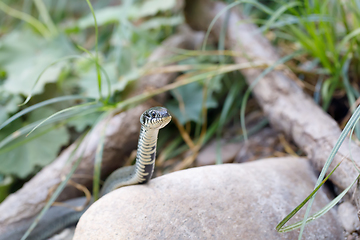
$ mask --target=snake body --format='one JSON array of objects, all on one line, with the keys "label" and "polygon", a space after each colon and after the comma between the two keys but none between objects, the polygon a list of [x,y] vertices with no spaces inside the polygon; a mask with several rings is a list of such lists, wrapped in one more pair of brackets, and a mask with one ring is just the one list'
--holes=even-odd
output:
[{"label": "snake body", "polygon": [[[140,117],[141,128],[139,137],[136,161],[135,165],[120,168],[113,172],[106,180],[100,194],[102,196],[110,192],[115,189],[125,186],[137,184],[142,184],[148,182],[151,178],[154,170],[157,140],[159,130],[167,125],[171,121],[171,117],[166,108],[160,107],[156,107],[146,110]],[[76,224],[82,215],[88,208],[92,204],[88,204],[82,211],[76,211],[69,208],[57,207],[50,208],[38,225],[26,239],[29,240],[41,240],[46,239],[66,227]],[[33,220],[31,218],[29,221],[8,231],[0,236],[0,240],[19,240],[29,227]],[[64,203],[76,206],[82,205],[86,202],[86,198],[84,197],[67,201]]]}]

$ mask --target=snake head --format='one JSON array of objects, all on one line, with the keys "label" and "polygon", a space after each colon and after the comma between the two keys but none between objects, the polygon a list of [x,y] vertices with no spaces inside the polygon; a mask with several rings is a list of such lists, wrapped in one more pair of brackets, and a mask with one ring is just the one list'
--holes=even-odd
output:
[{"label": "snake head", "polygon": [[150,129],[160,129],[166,126],[171,120],[171,116],[166,108],[162,107],[154,107],[147,110],[141,115],[140,120],[141,124],[147,128]]}]

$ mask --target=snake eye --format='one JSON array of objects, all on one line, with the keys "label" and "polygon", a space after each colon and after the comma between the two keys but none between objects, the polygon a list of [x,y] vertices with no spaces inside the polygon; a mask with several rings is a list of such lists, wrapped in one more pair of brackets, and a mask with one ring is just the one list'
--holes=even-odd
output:
[{"label": "snake eye", "polygon": [[151,115],[154,119],[156,117],[156,113],[154,112],[152,112]]}]

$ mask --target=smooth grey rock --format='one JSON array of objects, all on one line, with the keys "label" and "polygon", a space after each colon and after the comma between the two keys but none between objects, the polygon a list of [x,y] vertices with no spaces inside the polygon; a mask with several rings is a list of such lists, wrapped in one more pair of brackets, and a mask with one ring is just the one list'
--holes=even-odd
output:
[{"label": "smooth grey rock", "polygon": [[357,214],[357,210],[354,205],[353,205],[349,202],[343,202],[338,208],[338,214],[341,222],[345,230],[349,233],[355,232],[356,231],[360,229],[360,223]]},{"label": "smooth grey rock", "polygon": [[267,158],[272,156],[276,156],[276,153],[280,152],[284,152],[284,148],[279,141],[279,132],[272,128],[266,127],[258,132],[252,136],[250,136],[247,143],[244,142],[237,154],[234,162],[241,163],[251,161],[262,158]]},{"label": "smooth grey rock", "polygon": [[67,228],[63,230],[59,233],[55,235],[48,239],[49,240],[72,240],[74,235],[75,229],[75,227],[69,227],[71,228]]},{"label": "smooth grey rock", "polygon": [[[216,163],[217,153],[217,145],[218,143],[215,141],[213,141],[210,143],[200,151],[197,157],[196,161],[196,165],[199,166],[212,165]],[[245,144],[241,142],[227,142],[223,140],[221,140],[219,144],[221,149],[221,158],[224,164],[225,163],[229,163],[234,160],[235,157],[241,147],[241,146]]]},{"label": "smooth grey rock", "polygon": [[[272,239],[297,239],[299,230],[286,233],[279,233],[274,229],[278,223],[311,193],[316,181],[312,168],[306,159],[288,157],[279,159],[269,159],[240,164],[228,164],[195,168],[176,172],[151,180],[149,184],[124,187],[108,194],[92,205],[80,220],[75,232],[74,240],[90,240],[99,239],[103,240],[124,239]],[[307,225],[303,239],[343,239],[343,230],[337,219],[336,211],[331,210],[324,216]],[[313,205],[313,211],[318,210],[327,204],[330,199],[320,190]],[[300,221],[305,209],[302,209],[290,222]]]}]

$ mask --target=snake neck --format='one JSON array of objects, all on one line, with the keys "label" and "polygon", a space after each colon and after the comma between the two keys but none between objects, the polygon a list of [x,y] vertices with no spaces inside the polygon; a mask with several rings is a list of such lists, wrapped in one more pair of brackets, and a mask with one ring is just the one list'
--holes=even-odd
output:
[{"label": "snake neck", "polygon": [[136,159],[135,177],[139,184],[145,183],[151,179],[154,169],[156,154],[156,150],[157,140],[159,129],[151,129],[147,128],[142,125],[141,128],[138,143],[137,155]]},{"label": "snake neck", "polygon": [[101,196],[106,194],[115,189],[125,186],[136,184],[141,184],[146,182],[151,179],[153,172],[155,163],[157,138],[159,130],[146,128],[142,125],[138,142],[137,156],[135,165],[124,167],[119,169],[115,171],[107,178],[101,191]]}]

